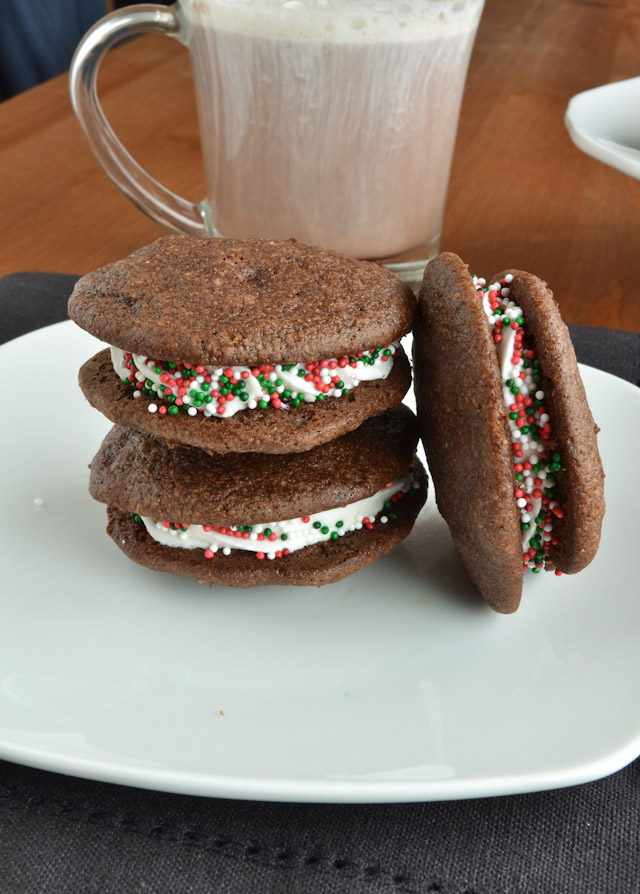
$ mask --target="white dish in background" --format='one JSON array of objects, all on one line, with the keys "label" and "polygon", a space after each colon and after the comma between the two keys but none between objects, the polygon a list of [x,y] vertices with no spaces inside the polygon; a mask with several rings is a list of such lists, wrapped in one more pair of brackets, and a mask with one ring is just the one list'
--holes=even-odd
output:
[{"label": "white dish in background", "polygon": [[[106,511],[87,496],[88,464],[109,424],[85,402],[76,384],[77,369],[100,345],[68,322],[29,334],[0,348],[3,368],[12,370],[0,450],[3,502],[0,543],[2,566],[0,649],[0,757],[37,767],[90,778],[189,794],[272,800],[358,802],[438,800],[526,792],[585,782],[618,770],[640,753],[640,603],[637,579],[637,511],[640,390],[614,377],[585,367],[582,372],[597,422],[607,478],[608,506],[601,549],[593,564],[578,577],[528,576],[521,609],[512,617],[493,614],[474,591],[456,559],[446,527],[434,509],[433,494],[411,537],[391,555],[341,583],[322,588],[209,589],[193,581],[151,572],[130,562],[104,533]],[[30,387],[48,389],[43,400],[27,401],[24,369],[33,370],[35,358],[48,377]]]},{"label": "white dish in background", "polygon": [[578,94],[571,99],[566,111],[565,122],[573,141],[582,151],[636,179],[640,179],[640,77],[609,84]]}]

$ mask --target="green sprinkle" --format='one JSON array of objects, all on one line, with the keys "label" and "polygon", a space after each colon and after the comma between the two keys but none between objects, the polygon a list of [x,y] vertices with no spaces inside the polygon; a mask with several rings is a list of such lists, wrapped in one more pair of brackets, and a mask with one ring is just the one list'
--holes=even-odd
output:
[{"label": "green sprinkle", "polygon": [[312,526],[313,526],[314,529],[320,529],[321,527],[321,522],[317,521],[315,521]]},{"label": "green sprinkle", "polygon": [[168,408],[168,413],[172,415],[176,415],[179,411],[179,407],[174,405],[173,405]]},{"label": "green sprinkle", "polygon": [[340,520],[336,522],[336,528],[342,528],[344,524],[344,522]]},{"label": "green sprinkle", "polygon": [[339,537],[340,535],[336,532],[335,531],[331,533],[331,538],[332,540],[336,540],[340,538]]},{"label": "green sprinkle", "polygon": [[321,527],[321,533],[326,535],[327,534],[329,533],[329,529],[328,526],[325,525]]},{"label": "green sprinkle", "polygon": [[288,536],[286,533],[282,533],[280,538],[283,542],[284,541],[288,540]]},{"label": "green sprinkle", "polygon": [[268,406],[269,402],[265,400],[261,400],[258,402],[258,406],[262,409],[266,409]]}]

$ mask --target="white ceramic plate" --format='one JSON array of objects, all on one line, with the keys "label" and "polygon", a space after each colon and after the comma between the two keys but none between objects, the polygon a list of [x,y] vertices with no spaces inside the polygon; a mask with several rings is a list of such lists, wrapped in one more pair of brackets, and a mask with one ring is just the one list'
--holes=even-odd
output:
[{"label": "white ceramic plate", "polygon": [[85,402],[76,384],[77,369],[100,345],[69,322],[32,333],[0,348],[9,393],[5,398],[0,463],[2,480],[0,632],[0,756],[16,762],[85,777],[183,793],[272,800],[366,802],[451,799],[531,791],[583,782],[611,773],[640,754],[640,602],[637,579],[638,430],[640,391],[619,379],[588,368],[582,369],[594,413],[602,429],[600,443],[607,474],[607,513],[601,550],[593,564],[577,577],[527,576],[522,608],[513,616],[499,616],[487,608],[467,581],[431,498],[411,537],[386,558],[342,583],[322,588],[209,589],[189,580],[151,572],[128,561],[105,534],[105,509],[87,496],[88,464],[109,424]]},{"label": "white ceramic plate", "polygon": [[615,168],[635,178],[640,180],[640,76],[632,79],[609,84],[578,94],[571,99],[566,112],[565,122],[573,141],[582,151]]}]

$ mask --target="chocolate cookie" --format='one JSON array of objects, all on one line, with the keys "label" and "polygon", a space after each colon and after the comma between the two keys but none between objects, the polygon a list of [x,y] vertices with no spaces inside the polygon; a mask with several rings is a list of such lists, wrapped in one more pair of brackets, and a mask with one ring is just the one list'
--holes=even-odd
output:
[{"label": "chocolate cookie", "polygon": [[490,283],[470,277],[467,267],[456,255],[443,253],[427,266],[419,301],[414,344],[414,366],[419,425],[440,512],[445,519],[469,575],[491,607],[505,613],[516,611],[521,598],[523,570],[575,573],[585,567],[597,553],[604,510],[603,474],[596,438],[597,430],[589,409],[568,331],[547,285],[530,274],[513,270],[499,275]]},{"label": "chocolate cookie", "polygon": [[125,387],[115,374],[109,350],[102,350],[80,368],[79,383],[89,403],[114,423],[161,437],[174,446],[178,444],[190,445],[207,451],[220,453],[246,451],[268,453],[289,453],[308,450],[314,446],[336,438],[357,427],[368,418],[400,403],[412,383],[409,362],[402,348],[397,354],[391,371],[386,379],[363,382],[338,400],[304,402],[280,412],[271,404],[265,408],[259,406],[248,412],[240,412],[222,421],[199,414],[191,416],[184,412],[161,414],[149,411],[150,400],[134,399],[134,389]]},{"label": "chocolate cookie", "polygon": [[427,475],[414,454],[417,441],[416,419],[406,407],[400,406],[365,422],[358,430],[306,452],[270,457],[251,453],[211,455],[192,447],[180,446],[172,449],[161,439],[116,426],[109,432],[91,465],[90,492],[98,500],[108,504],[108,533],[130,558],[150,568],[194,577],[202,581],[240,587],[273,583],[320,585],[342,579],[388,552],[408,534],[426,497]]},{"label": "chocolate cookie", "polygon": [[355,428],[368,418],[400,402],[410,385],[409,365],[398,342],[412,327],[416,303],[411,291],[386,269],[373,263],[345,258],[333,252],[288,241],[203,239],[185,236],[165,236],[127,258],[85,276],[78,282],[69,302],[69,316],[82,327],[112,345],[111,352],[101,352],[83,366],[79,382],[88,400],[116,423],[153,433],[171,442],[189,444],[214,452],[260,451],[270,453],[304,451]]}]

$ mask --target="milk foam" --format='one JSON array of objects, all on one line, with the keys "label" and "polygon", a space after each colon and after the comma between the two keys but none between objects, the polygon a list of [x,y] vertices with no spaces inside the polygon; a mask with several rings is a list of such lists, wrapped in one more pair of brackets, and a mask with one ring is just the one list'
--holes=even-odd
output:
[{"label": "milk foam", "polygon": [[416,42],[468,33],[477,28],[484,0],[182,0],[181,5],[188,23],[247,35],[310,41],[372,43],[392,41]]}]

